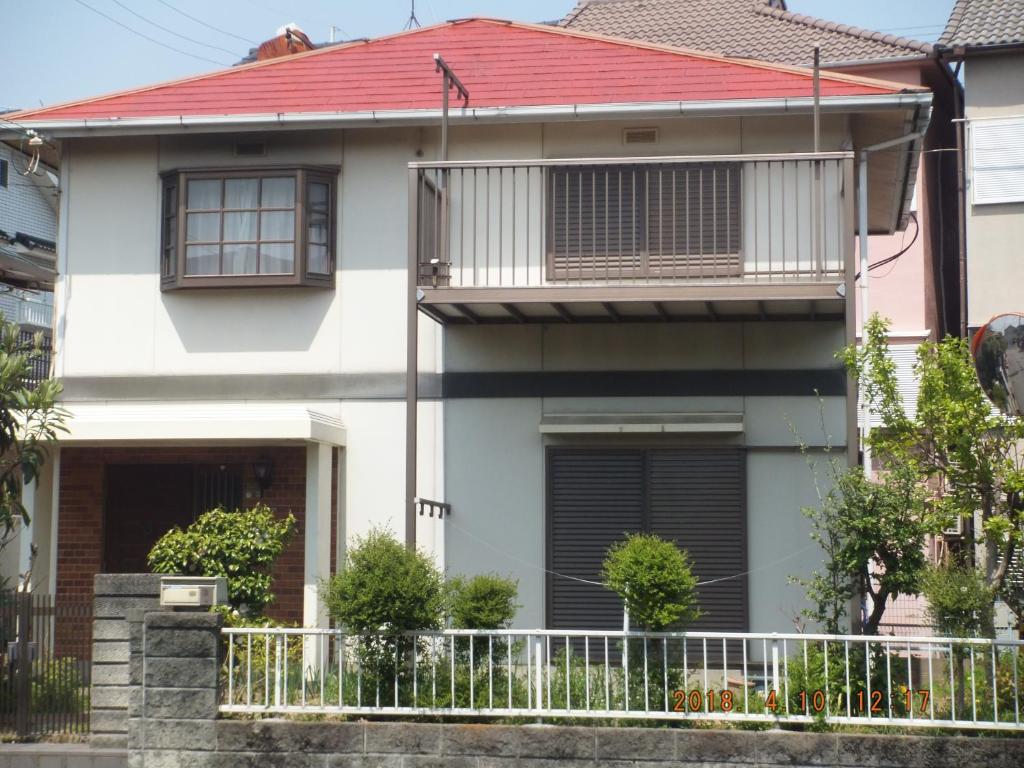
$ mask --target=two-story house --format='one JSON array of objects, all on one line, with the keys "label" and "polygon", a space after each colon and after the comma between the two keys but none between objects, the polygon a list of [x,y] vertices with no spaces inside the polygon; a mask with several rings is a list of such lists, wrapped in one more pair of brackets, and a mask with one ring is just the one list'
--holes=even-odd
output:
[{"label": "two-story house", "polygon": [[[322,621],[317,588],[351,538],[377,524],[429,551],[452,573],[511,573],[520,583],[518,626],[621,627],[621,605],[596,582],[605,550],[625,532],[647,530],[673,538],[690,552],[702,582],[703,627],[788,630],[804,599],[786,577],[809,572],[819,561],[800,508],[816,502],[815,479],[793,433],[806,443],[823,481],[826,450],[844,462],[856,459],[856,398],[834,353],[856,335],[853,308],[857,190],[854,151],[927,128],[932,94],[920,87],[831,72],[814,73],[805,69],[515,22],[468,19],[15,115],[61,147],[62,204],[58,248],[56,367],[73,420],[33,504],[50,531],[45,541],[57,594],[88,591],[95,572],[140,568],[154,536],[212,504],[264,501],[300,518],[301,535],[277,570],[278,614],[314,625]],[[896,227],[911,182],[903,165],[887,163],[860,192],[872,233]]]}]

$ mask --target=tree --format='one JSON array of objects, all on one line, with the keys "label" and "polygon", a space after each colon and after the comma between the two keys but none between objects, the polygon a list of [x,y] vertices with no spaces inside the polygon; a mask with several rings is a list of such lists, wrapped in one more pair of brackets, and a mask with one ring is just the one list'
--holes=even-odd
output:
[{"label": "tree", "polygon": [[692,572],[689,557],[672,542],[651,534],[632,534],[609,548],[602,570],[602,576],[608,588],[620,595],[632,622],[651,631],[659,631],[676,622],[688,623],[699,617],[697,579]]},{"label": "tree", "polygon": [[270,569],[294,532],[296,523],[293,514],[279,519],[269,507],[258,503],[253,509],[229,511],[219,507],[202,514],[185,531],[176,526],[160,538],[148,554],[147,562],[154,572],[187,575],[226,577],[229,603],[233,608],[249,615],[260,615],[273,598]]},{"label": "tree", "polygon": [[31,384],[33,362],[42,356],[43,334],[36,334],[30,342],[26,342],[18,325],[9,321],[0,314],[0,551],[11,540],[16,518],[29,522],[29,515],[22,502],[22,487],[36,480],[59,433],[65,431],[64,423],[68,415],[56,402],[62,388],[57,380],[48,378],[35,385]]},{"label": "tree", "polygon": [[937,529],[926,503],[928,496],[915,442],[914,426],[902,403],[894,364],[887,352],[887,323],[873,315],[865,327],[864,345],[845,348],[839,355],[856,380],[863,398],[883,423],[870,437],[880,467],[875,477],[866,478],[861,468],[843,468],[834,460],[829,460],[831,488],[822,496],[820,506],[803,510],[812,523],[811,538],[821,546],[825,556],[824,567],[807,578],[793,579],[804,586],[813,607],[802,612],[831,633],[840,633],[849,605],[854,597],[871,597],[871,610],[861,623],[864,634],[876,634],[887,607],[899,594],[918,594],[927,561],[924,552],[927,534]]},{"label": "tree", "polygon": [[515,617],[517,609],[518,585],[517,581],[492,574],[479,574],[472,577],[457,576],[448,580],[447,587],[449,613],[453,627],[457,629],[483,629],[508,628]]}]

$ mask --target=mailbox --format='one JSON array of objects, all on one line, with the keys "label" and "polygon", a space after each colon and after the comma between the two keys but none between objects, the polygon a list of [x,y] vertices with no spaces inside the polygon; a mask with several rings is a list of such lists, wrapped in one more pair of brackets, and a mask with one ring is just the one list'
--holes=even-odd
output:
[{"label": "mailbox", "polygon": [[227,603],[227,586],[225,577],[164,576],[161,580],[160,591],[160,604],[161,608],[202,609]]}]

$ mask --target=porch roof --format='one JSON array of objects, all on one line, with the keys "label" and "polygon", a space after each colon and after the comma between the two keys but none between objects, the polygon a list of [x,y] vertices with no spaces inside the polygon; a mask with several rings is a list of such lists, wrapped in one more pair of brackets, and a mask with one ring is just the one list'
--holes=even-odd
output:
[{"label": "porch roof", "polygon": [[346,429],[339,418],[296,404],[210,402],[196,403],[148,402],[125,404],[64,404],[71,415],[67,423],[69,431],[60,437],[60,443],[192,443],[251,443],[308,442],[339,446],[346,445]]}]

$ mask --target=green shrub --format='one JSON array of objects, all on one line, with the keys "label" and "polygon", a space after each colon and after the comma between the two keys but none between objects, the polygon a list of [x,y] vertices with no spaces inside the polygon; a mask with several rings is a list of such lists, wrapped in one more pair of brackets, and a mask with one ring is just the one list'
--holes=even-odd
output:
[{"label": "green shrub", "polygon": [[444,607],[443,577],[431,559],[423,553],[410,551],[389,532],[374,529],[367,536],[357,538],[342,567],[326,584],[324,602],[332,619],[352,632],[400,632],[412,630],[435,629],[441,627]]},{"label": "green shrub", "polygon": [[469,578],[463,577],[456,577],[449,580],[448,587],[449,610],[452,626],[458,629],[501,629],[509,627],[519,606],[516,602],[518,594],[518,583],[514,580],[501,577],[495,574],[481,574]]},{"label": "green shrub", "polygon": [[273,599],[270,570],[275,559],[280,555],[295,529],[295,518],[291,514],[279,519],[269,507],[258,503],[253,509],[229,511],[219,507],[203,514],[185,530],[175,527],[159,539],[150,552],[147,561],[153,572],[205,576],[224,576],[227,580],[229,604],[234,608],[248,614],[260,614]]},{"label": "green shrub", "polygon": [[922,584],[922,591],[927,600],[927,614],[938,635],[950,637],[994,637],[994,594],[981,571],[971,567],[955,565],[930,567],[925,573]]},{"label": "green shrub", "polygon": [[612,546],[609,550],[603,565],[602,575],[608,587],[621,596],[633,624],[653,631],[659,631],[672,624],[686,624],[700,616],[697,593],[697,580],[692,572],[688,556],[673,543],[654,535],[635,534]]}]

